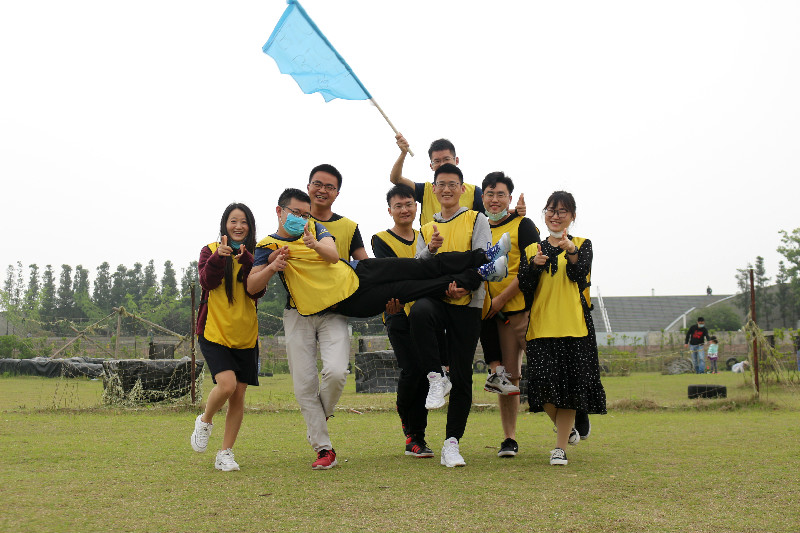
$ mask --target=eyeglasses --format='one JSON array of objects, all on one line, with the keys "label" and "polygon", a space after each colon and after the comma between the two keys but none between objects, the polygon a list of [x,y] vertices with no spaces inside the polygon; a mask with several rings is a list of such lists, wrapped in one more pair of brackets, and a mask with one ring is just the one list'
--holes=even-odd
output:
[{"label": "eyeglasses", "polygon": [[484,192],[484,195],[487,199],[492,200],[494,199],[503,200],[509,196],[509,194],[504,192]]},{"label": "eyeglasses", "polygon": [[310,184],[317,189],[324,189],[329,192],[337,191],[337,187],[333,185],[329,184],[323,184],[322,182],[318,181],[314,181],[310,183]]},{"label": "eyeglasses", "polygon": [[310,213],[304,213],[299,210],[286,206],[281,206],[281,208],[287,210],[294,215],[299,217],[305,220],[309,220],[310,216],[311,217]]},{"label": "eyeglasses", "polygon": [[544,215],[550,217],[557,216],[558,218],[562,218],[566,216],[569,212],[568,210],[563,208],[555,210],[551,208],[546,208],[542,211]]},{"label": "eyeglasses", "polygon": [[444,190],[446,188],[450,190],[456,190],[461,186],[461,182],[436,182],[435,185],[436,189],[440,190]]},{"label": "eyeglasses", "polygon": [[437,166],[441,164],[445,164],[450,163],[455,161],[454,157],[448,156],[441,159],[435,159],[431,160],[431,163],[435,166]]}]

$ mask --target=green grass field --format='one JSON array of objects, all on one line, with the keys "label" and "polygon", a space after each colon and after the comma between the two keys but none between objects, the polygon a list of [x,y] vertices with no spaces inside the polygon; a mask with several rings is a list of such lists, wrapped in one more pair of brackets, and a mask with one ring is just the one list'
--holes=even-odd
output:
[{"label": "green grass field", "polygon": [[[604,378],[610,414],[592,417],[592,437],[567,450],[570,462],[565,468],[547,464],[555,436],[545,415],[520,412],[518,434],[520,453],[516,458],[500,460],[495,453],[502,437],[495,396],[482,391],[481,375],[475,378],[475,404],[461,448],[468,466],[449,470],[438,463],[445,422],[444,410],[431,413],[428,438],[437,457],[419,460],[403,455],[403,439],[393,407],[395,395],[357,395],[351,380],[330,427],[340,466],[330,471],[311,471],[312,452],[306,442],[303,419],[295,406],[288,374],[262,379],[262,385],[248,390],[248,409],[235,451],[240,472],[222,473],[213,469],[213,447],[220,445],[224,414],[217,415],[209,452],[195,454],[187,443],[198,408],[184,403],[123,409],[102,406],[100,381],[13,377],[0,378],[0,531],[350,531],[797,532],[800,528],[800,399],[797,386],[764,386],[758,402],[743,376],[726,373],[710,376],[641,374]],[[688,384],[717,383],[728,386],[727,400],[686,400]]]}]

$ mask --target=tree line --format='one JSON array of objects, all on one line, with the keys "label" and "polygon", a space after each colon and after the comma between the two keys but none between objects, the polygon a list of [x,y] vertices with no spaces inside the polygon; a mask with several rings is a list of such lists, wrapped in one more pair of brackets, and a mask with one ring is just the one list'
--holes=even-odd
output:
[{"label": "tree line", "polygon": [[749,271],[753,269],[754,278],[756,313],[757,323],[764,329],[772,329],[778,327],[796,328],[800,313],[800,227],[790,232],[780,230],[782,244],[776,249],[785,259],[778,262],[778,271],[773,280],[767,273],[763,256],[757,256],[754,264],[749,262],[745,268],[737,269],[736,279],[739,293],[735,301],[745,315],[750,311],[751,297]]}]

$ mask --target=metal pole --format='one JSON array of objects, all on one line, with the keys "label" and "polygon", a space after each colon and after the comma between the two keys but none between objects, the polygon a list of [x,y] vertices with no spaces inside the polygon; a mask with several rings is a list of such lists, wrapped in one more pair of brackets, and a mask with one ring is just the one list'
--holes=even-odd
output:
[{"label": "metal pole", "polygon": [[190,285],[191,297],[191,371],[191,401],[193,405],[196,401],[195,378],[195,363],[196,359],[195,350],[195,335],[196,331],[195,316],[195,284],[193,281]]},{"label": "metal pole", "polygon": [[[757,396],[760,394],[758,370],[759,366],[758,361],[758,344],[757,337],[754,335],[753,342],[753,362],[754,380]],[[754,274],[752,267],[749,271],[751,299],[751,316],[753,323],[757,325],[756,318],[756,302],[755,297]]]}]

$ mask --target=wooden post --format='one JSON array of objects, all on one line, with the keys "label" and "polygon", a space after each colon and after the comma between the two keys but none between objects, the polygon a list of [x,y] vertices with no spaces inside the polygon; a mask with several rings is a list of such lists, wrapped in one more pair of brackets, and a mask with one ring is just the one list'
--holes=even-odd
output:
[{"label": "wooden post", "polygon": [[196,359],[195,350],[195,335],[196,331],[195,316],[195,284],[193,281],[190,285],[191,297],[191,351],[191,401],[193,405],[196,401],[195,380],[195,363]]},{"label": "wooden post", "polygon": [[[754,336],[753,341],[753,361],[754,381],[757,397],[760,393],[758,367],[759,369],[758,358],[758,343],[757,336]],[[756,316],[756,302],[755,297],[754,274],[752,267],[749,271],[751,299],[751,318],[754,324],[757,325]]]},{"label": "wooden post", "polygon": [[117,311],[117,327],[115,345],[114,354],[114,358],[118,360],[118,349],[120,340],[121,328],[122,308],[118,309],[114,309]]}]

